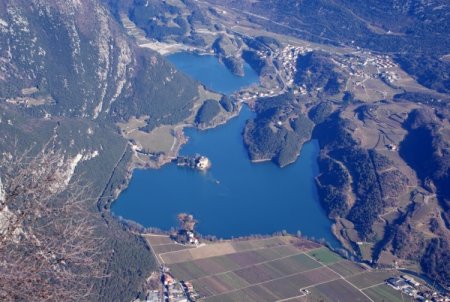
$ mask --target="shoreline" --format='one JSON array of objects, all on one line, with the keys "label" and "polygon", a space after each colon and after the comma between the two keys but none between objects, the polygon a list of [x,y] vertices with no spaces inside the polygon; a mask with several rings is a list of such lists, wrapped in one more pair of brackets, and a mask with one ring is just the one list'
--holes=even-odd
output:
[{"label": "shoreline", "polygon": [[[180,153],[182,147],[189,142],[189,138],[185,132],[185,128],[193,128],[202,131],[213,129],[227,123],[232,119],[239,116],[244,105],[248,105],[250,110],[253,108],[251,107],[252,100],[247,100],[238,97],[235,103],[236,107],[232,112],[222,116],[218,116],[209,125],[196,125],[192,122],[191,117],[196,115],[194,111],[188,120],[174,126],[177,131],[172,149],[168,152],[164,154],[160,154],[158,158],[152,159],[145,165],[140,164],[136,162],[131,163],[129,171],[129,178],[127,184],[122,188],[117,196],[112,203],[116,202],[121,192],[127,189],[135,169],[140,169],[144,170],[151,169],[161,169],[165,165],[170,164]],[[172,47],[163,53],[156,51],[164,57],[174,54],[186,52],[201,56],[213,56],[217,58],[219,57],[213,53],[208,52],[206,49],[189,49],[175,45]],[[250,162],[254,164],[268,162],[272,161],[272,158],[251,159],[247,152],[247,157]],[[247,87],[243,87],[232,94],[232,95],[237,96],[241,92],[251,92],[251,84]],[[298,158],[300,154],[297,154],[296,159],[285,165],[276,165],[280,168],[283,168],[295,162]],[[342,244],[338,237],[332,232],[333,237],[341,244]],[[243,142],[245,148],[248,153],[248,146]],[[265,234],[258,233],[254,236],[260,236]],[[260,86],[262,82],[258,82],[256,85]],[[257,74],[260,80],[261,74]],[[265,236],[270,236],[270,234],[266,234]]]},{"label": "shoreline", "polygon": [[[250,161],[253,163],[260,163],[269,162],[273,159],[269,158],[264,158],[266,159],[251,159]],[[248,148],[246,148],[247,150],[248,152]]]},{"label": "shoreline", "polygon": [[[220,125],[229,121],[233,118],[239,116],[239,114],[243,114],[242,110],[244,105],[242,102],[239,107],[233,114],[229,116],[227,120],[222,123],[216,123],[210,126],[209,129],[217,127]],[[342,244],[338,237],[331,231],[331,235],[333,239],[325,240],[325,242],[329,244],[335,248],[341,248]],[[261,230],[256,230],[256,232],[243,235],[241,237],[264,236],[269,236],[275,233],[270,232],[268,233],[261,232]],[[228,237],[219,237],[225,239],[231,239],[235,238],[232,234]],[[270,159],[260,159],[259,162],[270,161]],[[196,127],[194,127],[193,131],[204,130],[206,129],[199,129]],[[213,233],[203,233],[212,236]],[[148,228],[152,229],[151,225],[150,223]],[[316,236],[316,238],[323,238],[320,236]],[[182,129],[191,126],[187,125]],[[163,229],[164,232],[170,229]],[[147,169],[141,167],[139,169]],[[248,156],[247,154],[247,159],[250,160]],[[189,136],[184,135],[185,138]],[[162,165],[158,167],[159,169]],[[332,225],[330,223],[330,228]],[[244,116],[247,117],[247,115]],[[251,161],[254,162],[256,161]]]},{"label": "shoreline", "polygon": [[[231,113],[226,118],[205,127],[199,127],[192,124],[181,124],[174,127],[174,129],[179,128],[179,136],[175,137],[176,141],[172,147],[170,154],[163,154],[157,161],[151,160],[144,165],[131,161],[127,165],[126,175],[124,179],[124,183],[114,191],[112,200],[108,203],[110,207],[117,201],[121,193],[127,189],[132,178],[135,169],[139,169],[144,170],[153,169],[157,170],[170,163],[179,156],[182,147],[189,142],[189,138],[184,131],[187,128],[195,128],[200,131],[210,130],[225,124],[232,119],[238,117],[245,103],[241,102],[237,102],[237,109]],[[131,152],[138,152],[130,145]]]},{"label": "shoreline", "polygon": [[[201,131],[211,130],[227,123],[232,119],[238,117],[241,112],[243,104],[237,102],[237,109],[224,117],[224,118],[217,121],[213,121],[210,125],[204,126],[197,126],[193,124],[187,124],[179,125],[180,129],[179,136],[175,138],[177,140],[174,144],[173,148],[169,154],[162,155],[161,161],[154,162],[154,167],[150,167],[148,168],[158,169],[162,168],[164,165],[169,164],[178,157],[182,147],[189,142],[189,137],[185,133],[185,128],[192,128]],[[142,168],[145,169],[145,167]]]},{"label": "shoreline", "polygon": [[[184,121],[174,126],[175,133],[174,137],[174,141],[170,151],[164,154],[160,154],[158,158],[145,161],[141,160],[137,161],[133,159],[133,157],[139,159],[138,153],[141,153],[146,156],[152,156],[152,154],[147,154],[136,150],[134,145],[130,144],[132,154],[132,158],[127,166],[126,176],[122,185],[113,192],[113,199],[109,202],[110,206],[115,202],[116,202],[122,192],[128,188],[130,182],[135,169],[140,169],[144,170],[149,169],[160,169],[165,165],[169,164],[179,156],[182,147],[189,142],[189,137],[187,137],[184,130],[187,128],[195,128],[201,131],[210,130],[225,124],[232,119],[238,117],[244,105],[248,106],[251,111],[252,107],[250,103],[244,100],[236,100],[235,107],[233,111],[212,122],[211,124],[204,126],[196,125],[193,123],[195,116],[195,106],[190,110],[194,109],[191,116],[190,116]],[[199,55],[200,56],[213,56],[217,58],[219,57],[215,54],[210,52],[206,49],[196,48],[189,48],[181,44],[166,44],[159,42],[146,42],[146,48],[150,48],[166,58],[169,55],[178,53],[187,52]],[[162,45],[167,46],[169,50],[163,53],[158,49],[151,48],[151,45],[161,46]],[[235,95],[241,91],[249,89],[251,85],[242,88],[231,94],[231,95]],[[204,84],[201,85],[206,88]]]},{"label": "shoreline", "polygon": [[164,54],[162,53],[159,54],[166,58],[167,57],[174,54],[183,53],[183,52],[195,54],[201,56],[213,56],[217,57],[217,55],[216,54],[212,52],[208,52],[206,49],[196,48],[191,49],[179,47],[170,51],[165,52]]}]

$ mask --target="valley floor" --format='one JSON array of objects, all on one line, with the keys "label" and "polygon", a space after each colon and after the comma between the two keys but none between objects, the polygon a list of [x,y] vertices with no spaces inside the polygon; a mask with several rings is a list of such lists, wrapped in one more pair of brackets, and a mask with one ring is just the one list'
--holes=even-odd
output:
[{"label": "valley floor", "polygon": [[[144,236],[152,250],[156,255],[161,267],[161,277],[160,294],[152,293],[153,301],[157,301],[161,296],[171,297],[172,301],[322,301],[414,301],[413,294],[418,298],[420,292],[432,291],[421,281],[416,286],[408,285],[408,277],[394,269],[384,270],[371,268],[366,265],[346,260],[326,247],[308,240],[291,236],[278,236],[263,238],[224,241],[195,245],[183,245],[171,240],[169,236],[146,234]],[[390,284],[395,280],[404,286],[403,291]]]}]

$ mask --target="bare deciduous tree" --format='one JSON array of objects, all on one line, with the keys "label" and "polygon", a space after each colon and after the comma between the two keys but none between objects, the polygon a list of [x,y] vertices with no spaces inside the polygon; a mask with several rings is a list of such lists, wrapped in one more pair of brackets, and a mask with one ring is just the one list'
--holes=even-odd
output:
[{"label": "bare deciduous tree", "polygon": [[180,224],[180,228],[181,230],[190,231],[192,232],[194,230],[196,222],[198,221],[194,219],[193,215],[188,214],[184,213],[181,213],[177,215],[178,220]]},{"label": "bare deciduous tree", "polygon": [[93,279],[102,277],[102,265],[98,260],[103,240],[96,235],[96,229],[91,212],[88,211],[87,189],[71,179],[73,172],[73,161],[62,153],[47,146],[43,151],[32,155],[30,151],[20,155],[3,154],[0,159],[1,177],[3,188],[0,194],[0,301],[81,301],[94,299],[91,286]]}]

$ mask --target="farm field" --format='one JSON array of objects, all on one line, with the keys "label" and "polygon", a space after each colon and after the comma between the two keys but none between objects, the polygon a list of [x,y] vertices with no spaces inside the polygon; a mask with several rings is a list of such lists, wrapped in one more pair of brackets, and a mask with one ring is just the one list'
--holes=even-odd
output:
[{"label": "farm field", "polygon": [[278,236],[259,239],[225,241],[180,249],[184,247],[174,243],[167,238],[146,238],[148,242],[156,253],[160,263],[170,269],[170,273],[176,280],[190,281],[200,297],[199,301],[246,301],[250,302],[281,301],[401,301],[401,293],[384,284],[384,280],[400,274],[396,271],[373,270],[368,267],[346,260],[326,247],[308,240],[289,236]]},{"label": "farm field", "polygon": [[342,258],[338,255],[334,253],[327,248],[325,247],[324,247],[319,249],[313,250],[310,252],[308,252],[308,255],[312,256],[313,258],[322,263],[327,265],[335,263],[342,260]]}]

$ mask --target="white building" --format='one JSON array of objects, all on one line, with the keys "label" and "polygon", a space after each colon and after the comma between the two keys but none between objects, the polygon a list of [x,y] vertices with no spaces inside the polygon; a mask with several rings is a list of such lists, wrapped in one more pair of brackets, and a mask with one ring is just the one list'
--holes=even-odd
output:
[{"label": "white building", "polygon": [[196,166],[197,168],[201,170],[205,170],[209,168],[211,165],[210,161],[207,157],[203,156],[201,156],[198,160]]}]

